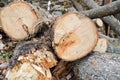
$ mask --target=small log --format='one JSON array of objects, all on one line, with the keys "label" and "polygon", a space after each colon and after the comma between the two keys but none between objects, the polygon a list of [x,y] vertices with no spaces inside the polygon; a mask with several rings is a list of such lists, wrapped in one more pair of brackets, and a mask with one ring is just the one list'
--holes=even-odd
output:
[{"label": "small log", "polygon": [[104,25],[103,21],[99,18],[95,19],[92,20],[95,22],[98,27],[99,28],[104,27]]},{"label": "small log", "polygon": [[[16,40],[21,40],[27,38],[28,36],[33,34],[37,32],[38,28],[38,22],[41,23],[43,22],[43,18],[45,17],[42,10],[39,8],[38,10],[37,7],[30,4],[26,2],[20,1],[16,1],[18,2],[13,2],[4,7],[1,11],[0,18],[2,27],[6,34],[10,37]],[[39,14],[38,12],[39,10]]]},{"label": "small log", "polygon": [[[97,50],[94,50],[95,51],[99,50],[101,52],[102,51],[102,47],[107,46],[105,47],[106,52],[109,52],[109,53],[120,53],[120,40],[115,38],[111,38],[109,36],[106,36],[102,34],[100,32],[99,35],[101,38],[107,39],[99,43],[99,39],[97,44],[99,43],[98,47],[101,45],[101,48],[97,48]],[[106,49],[106,48],[108,48]],[[97,46],[96,46],[97,47]],[[104,50],[104,49],[103,49]],[[105,52],[105,51],[104,51]]]},{"label": "small log", "polygon": [[99,32],[103,33],[101,34],[106,34],[104,22],[99,18],[95,19],[93,19],[93,20],[98,28],[97,28]]},{"label": "small log", "polygon": [[71,61],[81,58],[85,56],[90,52],[92,51],[95,46],[97,42],[98,37],[98,33],[95,25],[92,21],[92,20],[87,17],[83,15],[78,13],[79,14],[75,13],[68,13],[64,15],[55,22],[54,27],[54,44],[56,45],[54,45],[56,53],[58,56],[58,57],[63,59],[67,61]]},{"label": "small log", "polygon": [[106,52],[108,48],[108,43],[107,39],[103,38],[100,38],[100,40],[99,38],[96,46],[93,51]]},{"label": "small log", "polygon": [[120,54],[112,53],[101,53],[97,52],[92,54],[91,54],[88,56],[80,60],[74,62],[73,64],[73,68],[76,79],[73,80],[120,80]]},{"label": "small log", "polygon": [[113,41],[118,41],[118,39],[114,38],[112,38],[103,34],[99,33],[99,37],[104,38],[110,41],[115,42]]}]

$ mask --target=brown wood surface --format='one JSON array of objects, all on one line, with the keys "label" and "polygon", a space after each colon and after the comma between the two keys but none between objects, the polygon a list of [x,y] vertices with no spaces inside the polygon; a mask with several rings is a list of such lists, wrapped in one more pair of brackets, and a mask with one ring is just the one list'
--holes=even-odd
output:
[{"label": "brown wood surface", "polygon": [[55,49],[58,56],[63,59],[67,61],[71,61],[81,58],[86,55],[90,52],[92,51],[96,44],[97,43],[98,35],[96,28],[96,27],[92,21],[87,17],[81,14],[73,13],[68,13],[64,15],[60,18],[59,18],[54,26],[54,39]]},{"label": "brown wood surface", "polygon": [[13,2],[8,5],[1,10],[1,14],[0,16],[2,27],[6,34],[10,37],[14,39],[19,40],[26,38],[29,34],[34,34],[36,29],[35,27],[37,26],[34,26],[38,19],[38,17],[35,12],[36,11],[33,11],[31,6],[25,2],[19,1],[17,2]]}]

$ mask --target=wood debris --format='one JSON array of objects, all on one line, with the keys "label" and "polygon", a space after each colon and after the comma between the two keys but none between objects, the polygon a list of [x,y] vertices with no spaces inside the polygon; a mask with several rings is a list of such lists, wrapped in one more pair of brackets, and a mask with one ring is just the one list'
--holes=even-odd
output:
[{"label": "wood debris", "polygon": [[[5,77],[9,80],[22,80],[24,78],[26,80],[30,79],[31,80],[52,80],[52,76],[50,75],[52,75],[50,71],[50,68],[54,67],[57,63],[57,62],[54,56],[47,48],[48,47],[46,47],[39,43],[38,45],[38,42],[26,42],[28,43],[24,43],[24,45],[20,46],[17,47],[12,58],[11,59],[10,66],[9,64],[10,69],[8,71],[6,75],[8,75]],[[30,75],[27,75],[28,74]]]}]

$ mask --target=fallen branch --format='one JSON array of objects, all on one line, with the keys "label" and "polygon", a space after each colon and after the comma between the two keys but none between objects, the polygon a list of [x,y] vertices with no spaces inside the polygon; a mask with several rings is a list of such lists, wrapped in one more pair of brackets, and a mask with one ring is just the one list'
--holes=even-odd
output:
[{"label": "fallen branch", "polygon": [[[109,15],[115,14],[120,12],[120,1],[114,1],[114,2],[112,2],[111,4],[109,4],[97,8],[99,8],[91,9],[87,11],[81,12],[84,13],[86,16],[89,16],[90,18],[98,18],[99,17],[100,18],[100,17],[108,16]],[[88,0],[87,0],[88,1]],[[87,3],[88,3],[88,2]]]},{"label": "fallen branch", "polygon": [[99,36],[108,40],[112,41],[116,41],[119,40],[115,38],[111,38],[108,36],[104,35],[100,33],[99,32]]},{"label": "fallen branch", "polygon": [[79,11],[83,10],[82,6],[75,0],[70,0],[74,3],[73,4],[78,11]]},{"label": "fallen branch", "polygon": [[[115,31],[115,32],[119,34],[117,35],[120,35],[120,26],[119,28],[120,24],[120,23],[115,17],[111,16],[109,16],[101,18],[103,19],[103,21],[109,25],[110,25],[111,29]],[[80,0],[90,8],[97,8],[101,6],[97,5],[97,3],[96,3],[92,0]]]}]

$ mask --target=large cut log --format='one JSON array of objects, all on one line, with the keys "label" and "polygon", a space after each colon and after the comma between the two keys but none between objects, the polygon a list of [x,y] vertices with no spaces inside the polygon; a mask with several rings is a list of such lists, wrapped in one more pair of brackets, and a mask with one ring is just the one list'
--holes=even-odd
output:
[{"label": "large cut log", "polygon": [[[1,10],[0,18],[2,27],[6,34],[10,37],[17,40],[21,40],[24,39],[30,35],[34,34],[38,29],[38,25],[37,27],[38,22],[41,23],[43,22],[43,18],[45,17],[41,9],[28,3],[21,1],[17,1],[19,2],[13,2],[6,6]],[[38,12],[39,10],[39,14]]]},{"label": "large cut log", "polygon": [[74,62],[73,67],[74,73],[76,77],[77,78],[73,80],[120,80],[120,54],[112,53],[101,53],[97,52],[92,54],[91,54],[88,56],[80,60]]},{"label": "large cut log", "polygon": [[95,46],[97,42],[98,37],[98,33],[96,29],[96,27],[92,21],[92,20],[87,17],[83,15],[78,13],[79,14],[75,13],[68,13],[64,15],[57,20],[54,25],[54,44],[56,45],[54,45],[56,53],[58,56],[59,57],[67,61],[71,61],[84,57],[82,56],[86,56],[89,52],[91,52]]}]

